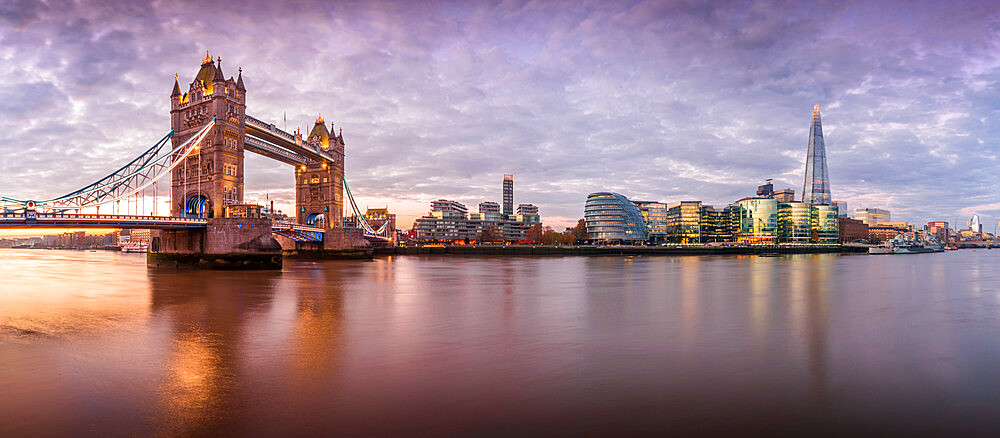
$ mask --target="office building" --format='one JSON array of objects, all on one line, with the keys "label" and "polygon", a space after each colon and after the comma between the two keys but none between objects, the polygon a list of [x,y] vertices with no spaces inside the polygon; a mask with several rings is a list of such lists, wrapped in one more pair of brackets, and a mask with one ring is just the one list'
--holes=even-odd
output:
[{"label": "office building", "polygon": [[758,186],[757,191],[757,198],[770,199],[775,199],[779,202],[794,202],[794,190],[790,188],[774,190],[773,186],[772,179],[767,179],[765,184]]},{"label": "office building", "polygon": [[876,226],[880,224],[890,223],[891,217],[891,213],[887,210],[876,208],[859,208],[854,210],[854,218],[862,221],[870,227]]},{"label": "office building", "polygon": [[813,224],[812,211],[814,206],[800,202],[784,203],[778,202],[778,241],[785,243],[810,243],[813,237]]},{"label": "office building", "polygon": [[932,221],[927,223],[926,228],[927,232],[941,242],[946,242],[950,240],[954,237],[954,233],[950,230],[948,221]]},{"label": "office building", "polygon": [[981,223],[980,218],[978,214],[973,214],[971,218],[967,221],[967,225],[968,229],[974,233],[981,233],[983,232]]},{"label": "office building", "polygon": [[869,227],[863,221],[842,216],[838,218],[839,234],[839,239],[841,243],[849,243],[861,241],[866,242],[869,240]]},{"label": "office building", "polygon": [[731,219],[730,208],[719,209],[712,206],[702,206],[701,213],[700,228],[699,226],[700,240],[703,243],[718,242],[729,242],[733,241],[734,235]]},{"label": "office building", "polygon": [[819,106],[817,103],[814,107],[809,133],[807,157],[802,198],[802,203],[822,205],[830,205],[832,201],[825,150],[825,144],[822,129]]},{"label": "office building", "polygon": [[780,203],[789,203],[794,202],[795,192],[794,190],[790,188],[783,189],[774,191],[773,198]]},{"label": "office building", "polygon": [[755,198],[744,198],[731,206],[737,242],[757,244],[761,243],[772,244],[777,243],[778,233],[778,203],[775,199]]},{"label": "office building", "polygon": [[836,206],[830,205],[814,205],[811,210],[812,216],[812,240],[817,243],[827,243],[825,244],[837,243],[840,237],[839,230],[839,216]]},{"label": "office building", "polygon": [[669,204],[667,210],[667,240],[671,242],[684,244],[701,242],[701,227],[702,205],[701,201],[682,201]]},{"label": "office building", "polygon": [[587,231],[588,240],[604,242],[640,242],[646,240],[648,234],[645,219],[635,204],[620,194],[607,192],[598,192],[589,194],[585,205],[584,217]]},{"label": "office building", "polygon": [[834,205],[837,206],[838,212],[839,217],[850,217],[847,202],[843,201],[834,201]]},{"label": "office building", "polygon": [[767,179],[764,185],[758,186],[757,193],[757,197],[762,198],[774,198],[774,192],[773,188],[772,179]]},{"label": "office building", "polygon": [[652,242],[659,243],[665,239],[667,232],[667,205],[662,203],[653,201],[633,201],[640,211],[643,216],[647,226],[648,239]]}]

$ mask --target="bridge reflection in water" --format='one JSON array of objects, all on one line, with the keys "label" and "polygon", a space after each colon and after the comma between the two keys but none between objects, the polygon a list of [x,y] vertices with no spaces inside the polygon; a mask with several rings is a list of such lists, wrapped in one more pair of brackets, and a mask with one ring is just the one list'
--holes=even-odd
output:
[{"label": "bridge reflection in water", "polygon": [[989,364],[1000,361],[993,333],[1000,329],[996,293],[984,293],[1000,281],[992,251],[965,251],[903,257],[808,255],[771,258],[732,256],[648,257],[408,257],[355,261],[288,262],[281,271],[199,271],[147,270],[140,256],[107,252],[0,250],[0,392],[0,436],[73,435],[83,430],[96,435],[321,435],[330,431],[349,436],[478,435],[488,434],[659,435],[665,430],[683,430],[695,435],[755,433],[817,435],[890,431],[917,436],[1000,426],[993,412],[1000,403],[1000,378]]}]

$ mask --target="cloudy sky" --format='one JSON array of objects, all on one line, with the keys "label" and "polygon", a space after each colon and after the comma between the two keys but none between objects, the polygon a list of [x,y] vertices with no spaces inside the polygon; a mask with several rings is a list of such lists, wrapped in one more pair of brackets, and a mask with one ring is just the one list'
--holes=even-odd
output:
[{"label": "cloudy sky", "polygon": [[[83,2],[7,0],[0,7],[0,195],[36,199],[61,195],[99,178],[144,150],[169,130],[169,97],[175,72],[189,84],[206,50],[221,58],[227,76],[243,67],[249,114],[278,123],[287,112],[288,128],[309,128],[318,113],[342,128],[347,145],[347,177],[362,207],[389,205],[405,228],[437,198],[455,199],[470,205],[501,198],[501,173],[515,174],[515,202],[538,204],[546,224],[566,226],[580,218],[587,193],[608,190],[645,200],[699,200],[719,206],[751,194],[766,177],[801,194],[811,109],[821,105],[833,197],[851,206],[889,208],[897,221],[961,220],[977,211],[987,224],[1000,214],[998,147],[1000,139],[1000,6],[995,2],[677,2],[673,1],[331,2]],[[291,167],[256,156],[247,158],[246,199],[262,199],[267,194],[290,206],[294,199]]]}]

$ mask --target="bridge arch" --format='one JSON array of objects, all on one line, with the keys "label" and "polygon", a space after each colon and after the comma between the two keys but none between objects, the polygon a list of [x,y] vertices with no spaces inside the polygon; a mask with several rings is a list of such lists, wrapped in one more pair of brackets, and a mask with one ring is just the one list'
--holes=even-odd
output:
[{"label": "bridge arch", "polygon": [[186,200],[184,206],[184,216],[189,217],[207,217],[205,218],[213,217],[213,212],[211,202],[206,196],[199,194],[189,195]]},{"label": "bridge arch", "polygon": [[312,226],[323,228],[328,228],[328,220],[325,213],[312,213],[306,216],[306,224]]}]

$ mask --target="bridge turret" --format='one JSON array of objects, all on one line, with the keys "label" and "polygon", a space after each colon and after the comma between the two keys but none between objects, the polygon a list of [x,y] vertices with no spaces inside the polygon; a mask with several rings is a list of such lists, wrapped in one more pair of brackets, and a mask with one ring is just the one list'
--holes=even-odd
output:
[{"label": "bridge turret", "polygon": [[179,76],[175,73],[175,83],[172,92],[171,97],[179,99],[181,95],[178,79]]},{"label": "bridge turret", "polygon": [[214,75],[213,79],[213,83],[222,83],[226,82],[221,66],[221,56],[217,58],[217,64]]},{"label": "bridge turret", "polygon": [[172,177],[172,214],[223,217],[226,205],[243,203],[245,116],[245,89],[241,86],[242,76],[239,82],[225,78],[221,66],[221,57],[214,61],[207,51],[187,95],[179,95],[179,84],[175,84],[175,90],[171,97],[171,122],[174,133],[172,140],[175,148],[196,132],[214,117],[216,121],[215,127],[202,143],[197,154],[189,158],[185,164],[174,169]]},{"label": "bridge turret", "polygon": [[309,142],[320,146],[323,150],[328,150],[329,148],[330,131],[327,130],[324,120],[320,113],[312,129],[309,134],[308,137]]},{"label": "bridge turret", "polygon": [[236,89],[240,91],[245,93],[246,89],[243,82],[242,75],[242,69],[241,66],[238,70],[238,77],[236,83]]},{"label": "bridge turret", "polygon": [[180,89],[178,80],[178,76],[175,72],[175,83],[170,97],[171,99],[171,112],[173,113],[174,110],[177,109],[182,99],[182,95]]}]

